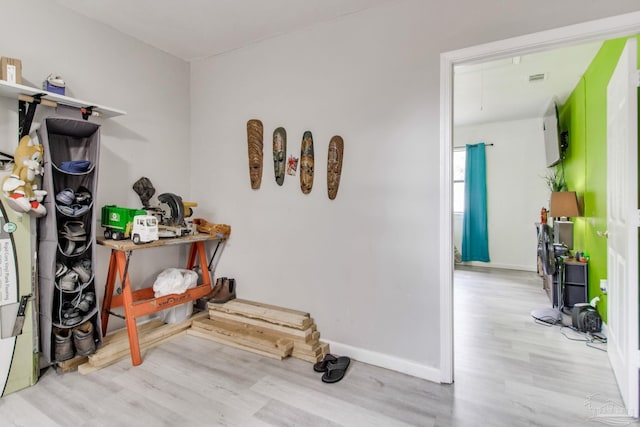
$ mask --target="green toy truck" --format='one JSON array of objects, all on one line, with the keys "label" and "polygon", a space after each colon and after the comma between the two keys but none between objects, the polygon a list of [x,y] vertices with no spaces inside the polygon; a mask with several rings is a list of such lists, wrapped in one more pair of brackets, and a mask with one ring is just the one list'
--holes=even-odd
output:
[{"label": "green toy truck", "polygon": [[110,239],[119,240],[131,238],[135,244],[150,242],[158,239],[158,233],[157,220],[154,216],[150,215],[144,210],[119,207],[114,205],[105,205],[102,209],[101,225],[105,228],[104,235],[106,239]]}]

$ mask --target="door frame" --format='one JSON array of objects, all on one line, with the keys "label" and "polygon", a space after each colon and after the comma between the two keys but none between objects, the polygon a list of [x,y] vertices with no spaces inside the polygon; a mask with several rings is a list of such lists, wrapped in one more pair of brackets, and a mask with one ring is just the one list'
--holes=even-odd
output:
[{"label": "door frame", "polygon": [[453,249],[452,165],[453,135],[453,69],[455,65],[477,63],[573,45],[593,41],[601,41],[640,33],[640,11],[596,20],[466,48],[442,53],[440,59],[440,238],[441,245],[440,260],[440,380],[443,384],[454,382],[453,277],[454,266]]}]

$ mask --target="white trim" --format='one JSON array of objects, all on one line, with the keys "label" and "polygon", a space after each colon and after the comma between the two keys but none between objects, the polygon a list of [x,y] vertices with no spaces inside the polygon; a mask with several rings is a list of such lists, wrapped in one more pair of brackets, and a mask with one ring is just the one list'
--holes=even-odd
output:
[{"label": "white trim", "polygon": [[453,245],[452,222],[452,168],[451,164],[453,115],[453,66],[464,63],[483,62],[488,60],[518,55],[591,41],[610,39],[640,33],[640,12],[631,13],[508,39],[448,52],[441,53],[440,74],[440,158],[441,163],[440,194],[440,238],[441,244],[440,271],[440,377],[442,382],[448,383],[453,381]]},{"label": "white trim", "polygon": [[330,344],[331,354],[346,355],[355,360],[365,363],[399,372],[434,382],[440,382],[440,370],[433,367],[420,364],[416,362],[381,353],[327,340],[322,341]]},{"label": "white trim", "polygon": [[453,129],[453,61],[447,60],[443,53],[441,57],[440,82],[440,115],[441,119],[440,130],[441,139],[440,162],[441,177],[440,182],[440,204],[441,214],[440,240],[442,246],[440,264],[440,346],[440,381],[444,383],[452,383],[454,370],[453,359],[453,273],[454,266],[453,239],[453,223],[452,219],[453,205],[452,147]]},{"label": "white trim", "polygon": [[499,269],[512,270],[532,272],[537,272],[537,267],[529,265],[518,265],[508,264],[494,263],[492,262],[488,263],[473,261],[468,262],[463,262],[458,265],[464,266],[468,266],[476,268],[494,268]]}]

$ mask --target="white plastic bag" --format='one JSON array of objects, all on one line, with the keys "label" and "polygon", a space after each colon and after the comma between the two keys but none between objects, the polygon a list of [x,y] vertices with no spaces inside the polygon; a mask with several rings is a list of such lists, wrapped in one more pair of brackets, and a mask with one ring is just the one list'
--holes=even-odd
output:
[{"label": "white plastic bag", "polygon": [[184,293],[189,287],[195,287],[197,280],[197,273],[191,270],[175,268],[168,268],[161,272],[157,277],[153,285],[154,295],[156,297],[172,294],[177,294]]},{"label": "white plastic bag", "polygon": [[[163,295],[184,293],[187,289],[195,287],[197,284],[198,276],[196,272],[190,270],[174,268],[168,268],[159,274],[153,286],[155,297],[165,296]],[[161,320],[166,323],[177,323],[185,320],[191,316],[193,311],[193,302],[188,302],[167,309],[160,312]]]}]

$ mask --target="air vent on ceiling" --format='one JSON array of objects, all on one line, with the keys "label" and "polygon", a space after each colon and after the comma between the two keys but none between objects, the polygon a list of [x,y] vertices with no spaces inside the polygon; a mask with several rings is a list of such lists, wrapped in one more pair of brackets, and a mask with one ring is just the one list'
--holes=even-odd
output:
[{"label": "air vent on ceiling", "polygon": [[529,82],[531,82],[542,81],[546,79],[546,74],[544,73],[540,73],[538,74],[533,74],[529,76]]}]

